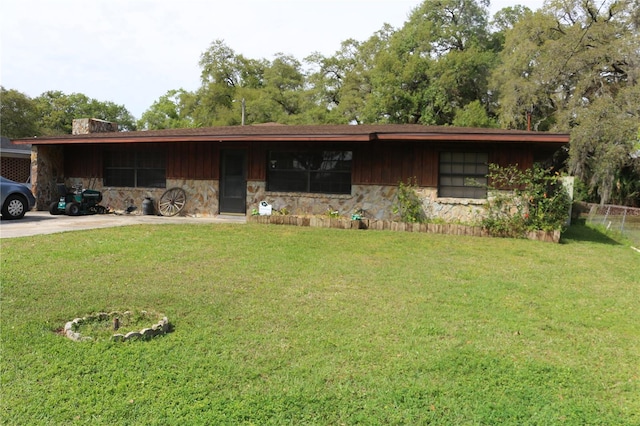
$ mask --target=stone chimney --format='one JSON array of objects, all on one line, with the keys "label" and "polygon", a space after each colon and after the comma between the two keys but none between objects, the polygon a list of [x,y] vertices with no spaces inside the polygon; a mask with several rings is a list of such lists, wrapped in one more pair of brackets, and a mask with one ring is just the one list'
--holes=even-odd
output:
[{"label": "stone chimney", "polygon": [[117,123],[93,118],[84,118],[80,119],[74,119],[72,123],[72,134],[74,135],[89,134],[93,133],[116,132],[118,131],[118,127]]}]

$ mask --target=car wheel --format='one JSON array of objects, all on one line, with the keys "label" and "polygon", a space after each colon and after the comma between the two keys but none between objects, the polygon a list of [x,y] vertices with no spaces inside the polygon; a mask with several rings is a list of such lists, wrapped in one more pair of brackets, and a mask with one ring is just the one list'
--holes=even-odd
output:
[{"label": "car wheel", "polygon": [[3,206],[1,212],[3,217],[10,219],[21,219],[25,215],[27,208],[27,204],[25,199],[18,195],[15,194],[8,196]]}]

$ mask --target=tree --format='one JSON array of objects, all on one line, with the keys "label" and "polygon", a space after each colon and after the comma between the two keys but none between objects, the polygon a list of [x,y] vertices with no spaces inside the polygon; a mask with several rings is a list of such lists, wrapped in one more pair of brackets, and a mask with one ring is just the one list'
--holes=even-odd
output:
[{"label": "tree", "polygon": [[435,124],[450,124],[457,111],[476,101],[485,109],[485,114],[489,117],[494,117],[494,100],[489,89],[489,78],[497,62],[497,54],[487,46],[474,45],[463,51],[452,51],[440,58],[433,66],[432,77],[435,85],[439,86],[446,97],[448,106],[451,111],[445,116],[447,121],[444,123],[440,122]]},{"label": "tree", "polygon": [[441,56],[452,51],[463,51],[472,46],[485,46],[489,40],[488,13],[489,0],[426,0],[414,10],[408,23],[409,26],[417,25],[423,26],[426,33],[425,41],[430,44],[431,49],[436,56]]},{"label": "tree", "polygon": [[495,31],[490,35],[493,40],[493,44],[495,52],[500,52],[504,46],[506,32],[511,29],[521,20],[533,12],[525,6],[519,5],[515,6],[505,7],[498,11],[492,18],[491,25]]},{"label": "tree", "polygon": [[281,117],[286,121],[302,112],[304,105],[304,100],[305,78],[301,68],[301,63],[293,57],[282,54],[277,54],[275,59],[271,63],[265,70],[264,75],[264,90],[262,93],[273,105],[277,111],[277,115]]},{"label": "tree", "polygon": [[400,123],[451,124],[457,112],[476,100],[487,110],[486,115],[491,120],[493,103],[488,89],[487,78],[496,58],[488,25],[488,0],[425,0],[412,14],[407,22],[399,31],[386,24],[366,41],[346,40],[332,58],[315,53],[304,59],[313,69],[305,71],[298,60],[289,55],[277,54],[273,61],[247,59],[238,54],[221,40],[214,41],[200,58],[202,85],[195,95],[196,105],[193,111],[194,125],[237,124],[239,100],[246,99],[246,123],[274,121],[284,123]]},{"label": "tree", "polygon": [[71,134],[73,119],[82,118],[95,118],[110,121],[117,122],[120,130],[127,131],[136,129],[135,119],[124,106],[118,105],[112,102],[103,102],[90,98],[83,94],[77,93],[67,95],[60,91],[48,91],[34,99],[40,117],[42,134],[49,135]]},{"label": "tree", "polygon": [[570,146],[568,166],[572,172],[587,184],[590,199],[595,200],[599,198],[602,203],[612,202],[637,206],[640,201],[640,160],[632,154],[637,151],[636,133],[640,119],[640,84],[623,89],[616,97],[608,95],[599,97],[593,100],[588,108],[581,109],[574,119],[575,123],[571,133],[572,137]]},{"label": "tree", "polygon": [[452,124],[455,111],[476,100],[486,107],[490,105],[487,79],[497,57],[493,51],[489,32],[487,2],[472,0],[426,0],[412,12],[409,19],[400,30],[388,33],[385,43],[376,53],[373,67],[369,73],[371,88],[363,109],[363,115],[368,122],[415,123],[434,125]]},{"label": "tree", "polygon": [[499,89],[501,125],[508,128],[524,128],[527,112],[532,113],[534,129],[572,132],[569,170],[587,184],[591,193],[605,203],[614,195],[616,174],[628,163],[640,114],[638,90],[640,51],[637,0],[606,1],[595,3],[591,0],[551,1],[544,10],[526,16],[507,32],[501,66],[495,70],[494,88]]},{"label": "tree", "polygon": [[204,83],[214,83],[223,84],[230,87],[234,87],[239,86],[240,80],[240,74],[238,71],[237,61],[235,51],[225,44],[223,40],[218,39],[211,43],[210,47],[202,54],[199,63],[201,70],[201,81]]},{"label": "tree", "polygon": [[184,128],[195,127],[195,123],[191,114],[193,107],[195,95],[182,89],[177,90],[171,90],[154,102],[151,107],[144,112],[141,118],[137,123],[138,128],[150,130],[166,129],[171,128]]},{"label": "tree", "polygon": [[358,121],[357,107],[353,105],[353,101],[362,103],[360,92],[363,86],[357,83],[362,72],[363,62],[359,58],[360,43],[352,38],[341,43],[341,48],[335,52],[334,56],[326,57],[317,52],[305,58],[305,62],[315,69],[307,75],[308,95],[310,99],[311,109],[308,113],[310,122],[341,124]]},{"label": "tree", "polygon": [[464,127],[469,127],[492,128],[497,127],[497,122],[489,117],[485,108],[481,105],[480,101],[476,100],[466,105],[462,108],[456,110],[455,116],[452,124],[455,126]]},{"label": "tree", "polygon": [[28,96],[16,90],[12,89],[8,90],[0,85],[0,129],[2,136],[10,138],[16,138],[31,137],[40,135],[38,119],[38,115],[35,102]]},{"label": "tree", "polygon": [[539,53],[546,39],[550,39],[554,34],[553,28],[555,24],[553,16],[540,12],[536,12],[517,23],[506,35],[505,45],[501,55],[501,64],[494,70],[491,85],[494,92],[498,93],[500,109],[499,115],[501,126],[505,128],[525,129],[527,124],[527,113],[534,113],[534,130],[548,130],[550,117],[556,109],[555,103],[552,95],[555,89],[541,78],[536,77],[540,66],[544,67],[547,64],[540,64]]},{"label": "tree", "polygon": [[425,110],[425,94],[429,93],[432,82],[429,76],[430,70],[433,60],[429,54],[429,47],[422,35],[421,28],[409,24],[396,32],[388,32],[385,38],[380,38],[380,42],[377,46],[378,50],[375,55],[375,61],[368,74],[371,87],[362,111],[362,116],[366,122],[413,123],[419,123]]},{"label": "tree", "polygon": [[201,56],[199,64],[201,68],[201,79],[202,85],[195,94],[195,102],[193,110],[193,122],[198,126],[231,125],[241,124],[241,100],[244,99],[251,105],[253,114],[249,114],[246,119],[247,123],[254,122],[260,115],[256,109],[261,104],[257,100],[264,89],[265,81],[265,71],[270,65],[268,61],[250,59],[238,54],[221,40],[215,40]]},{"label": "tree", "polygon": [[336,99],[337,103],[335,110],[330,107],[332,115],[337,122],[354,122],[359,124],[377,122],[377,109],[373,103],[373,71],[376,67],[378,55],[388,48],[389,39],[395,30],[389,25],[385,25],[367,40],[363,42],[358,42],[352,39],[343,42],[337,56],[345,73],[340,77]]}]

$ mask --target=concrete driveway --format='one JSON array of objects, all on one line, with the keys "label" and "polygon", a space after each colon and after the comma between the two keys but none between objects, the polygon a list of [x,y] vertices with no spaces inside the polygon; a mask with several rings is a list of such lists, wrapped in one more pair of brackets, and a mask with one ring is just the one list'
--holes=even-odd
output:
[{"label": "concrete driveway", "polygon": [[134,214],[113,214],[78,216],[73,217],[64,215],[54,216],[42,211],[32,211],[27,213],[23,219],[15,220],[0,220],[0,238],[11,238],[71,231],[141,224],[161,224],[166,223],[177,224],[230,223],[246,223],[246,216],[230,216],[224,215],[209,217],[183,217],[179,216],[169,217]]}]

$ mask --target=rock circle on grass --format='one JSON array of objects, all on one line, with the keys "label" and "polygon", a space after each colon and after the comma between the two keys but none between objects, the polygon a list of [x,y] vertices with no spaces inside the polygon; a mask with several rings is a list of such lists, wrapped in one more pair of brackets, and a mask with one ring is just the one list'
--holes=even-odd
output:
[{"label": "rock circle on grass", "polygon": [[[90,341],[94,340],[94,336],[86,335],[81,332],[82,326],[97,325],[102,326],[106,330],[109,325],[115,333],[111,335],[110,340],[118,342],[137,340],[149,340],[157,336],[165,334],[169,331],[169,323],[167,317],[163,315],[142,310],[137,312],[131,311],[115,311],[107,313],[101,312],[83,317],[79,317],[65,323],[63,330],[63,334],[68,338],[74,341]],[[137,317],[140,321],[148,319],[151,320],[156,319],[156,322],[149,327],[127,332],[122,331],[118,332],[119,328],[125,328],[130,318]]]}]

